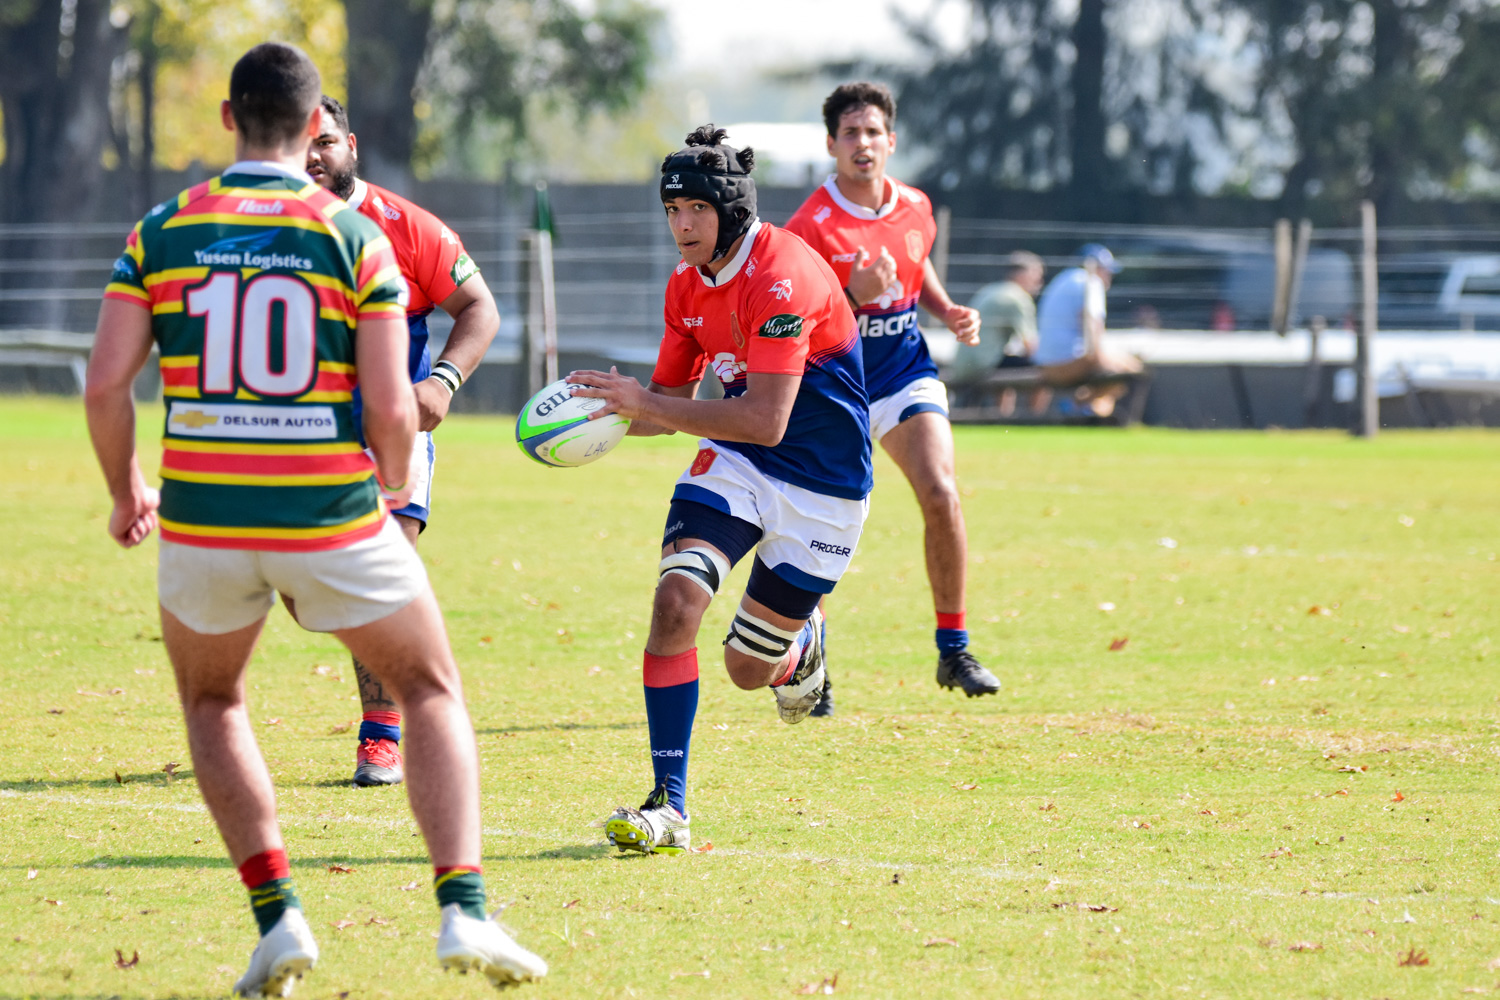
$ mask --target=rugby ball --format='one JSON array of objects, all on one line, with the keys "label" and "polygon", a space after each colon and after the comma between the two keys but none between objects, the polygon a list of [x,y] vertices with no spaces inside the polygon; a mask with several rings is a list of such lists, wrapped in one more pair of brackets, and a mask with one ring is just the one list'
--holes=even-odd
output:
[{"label": "rugby ball", "polygon": [[572,396],[570,383],[560,380],[545,387],[525,404],[516,421],[516,439],[520,449],[537,462],[554,467],[577,467],[593,462],[614,448],[625,435],[630,423],[629,419],[614,414],[594,420],[589,419],[590,414],[605,406],[602,399]]}]

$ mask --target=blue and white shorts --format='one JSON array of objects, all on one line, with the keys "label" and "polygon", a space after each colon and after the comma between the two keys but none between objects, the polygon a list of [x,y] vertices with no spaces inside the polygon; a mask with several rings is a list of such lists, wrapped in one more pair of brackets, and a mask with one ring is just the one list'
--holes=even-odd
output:
[{"label": "blue and white shorts", "polygon": [[890,395],[870,402],[870,416],[871,440],[877,442],[898,425],[916,414],[924,412],[938,412],[946,418],[949,412],[948,399],[945,385],[937,377],[925,376],[908,383]]},{"label": "blue and white shorts", "polygon": [[869,510],[868,499],[852,500],[820,494],[765,475],[740,453],[721,444],[702,439],[698,457],[677,482],[672,499],[700,503],[761,528],[763,533],[755,552],[775,575],[796,587],[816,593],[829,594],[849,566]]},{"label": "blue and white shorts", "polygon": [[416,487],[407,506],[390,511],[391,513],[418,520],[424,529],[429,518],[432,490],[432,482],[435,465],[435,447],[430,432],[418,432],[414,442],[413,459],[410,468],[410,475]]}]

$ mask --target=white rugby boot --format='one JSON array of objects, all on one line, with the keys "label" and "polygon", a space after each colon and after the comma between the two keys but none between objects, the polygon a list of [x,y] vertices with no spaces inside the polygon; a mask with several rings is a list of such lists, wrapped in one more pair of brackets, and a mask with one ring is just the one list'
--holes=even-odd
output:
[{"label": "white rugby boot", "polygon": [[639,809],[620,807],[606,821],[605,830],[610,843],[622,851],[631,850],[646,853],[680,855],[689,850],[691,843],[689,821],[670,805],[665,786],[658,786]]},{"label": "white rugby boot", "polygon": [[783,685],[771,687],[777,701],[778,714],[784,723],[799,724],[821,700],[827,675],[822,641],[824,616],[822,610],[815,608],[809,620],[811,627],[811,638],[802,651],[799,661],[789,680]]},{"label": "white rugby boot", "polygon": [[441,908],[441,926],[437,946],[437,957],[443,969],[455,969],[465,974],[471,970],[480,971],[498,988],[536,980],[546,975],[548,967],[544,960],[517,944],[492,918],[482,920],[467,916],[455,902]]},{"label": "white rugby boot", "polygon": [[252,955],[249,968],[234,987],[234,994],[248,998],[290,996],[296,980],[313,967],[319,955],[319,950],[301,908],[288,907],[273,928],[260,939]]}]

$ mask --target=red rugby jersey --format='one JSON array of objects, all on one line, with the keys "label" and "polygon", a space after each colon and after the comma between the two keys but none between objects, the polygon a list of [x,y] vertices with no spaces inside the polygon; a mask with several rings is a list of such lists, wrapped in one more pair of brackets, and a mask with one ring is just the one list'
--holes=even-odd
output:
[{"label": "red rugby jersey", "polygon": [[782,443],[771,448],[739,442],[717,442],[740,452],[767,475],[827,495],[862,500],[872,486],[867,405],[853,314],[830,267],[797,236],[758,221],[746,236],[736,256],[713,278],[681,261],[666,288],[664,312],[665,331],[652,381],[667,388],[699,380],[708,366],[722,383],[727,398],[744,394],[748,372],[803,376]]},{"label": "red rugby jersey", "polygon": [[872,211],[847,200],[839,191],[833,176],[813,192],[787,223],[787,229],[803,239],[832,266],[841,286],[846,285],[859,249],[864,249],[873,260],[885,247],[897,263],[896,279],[885,294],[857,310],[866,376],[866,387],[872,400],[885,397],[917,378],[937,373],[917,326],[917,307],[924,280],[924,267],[937,233],[930,202],[923,192],[887,178],[887,198],[880,208]]}]

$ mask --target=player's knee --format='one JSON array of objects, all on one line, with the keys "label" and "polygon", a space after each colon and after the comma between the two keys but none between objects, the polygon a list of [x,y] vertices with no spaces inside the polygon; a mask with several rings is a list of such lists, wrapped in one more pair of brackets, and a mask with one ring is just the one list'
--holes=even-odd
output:
[{"label": "player's knee", "polygon": [[768,686],[775,678],[775,671],[766,663],[758,659],[747,656],[726,645],[725,650],[725,664],[726,672],[733,683],[741,690],[755,690]]},{"label": "player's knee", "polygon": [[941,474],[934,477],[917,491],[919,504],[926,519],[931,520],[935,518],[951,519],[961,513],[961,502],[955,479],[951,474]]},{"label": "player's knee", "polygon": [[653,634],[660,636],[689,632],[695,635],[708,603],[708,596],[694,583],[676,575],[662,578],[658,585],[653,604]]}]

